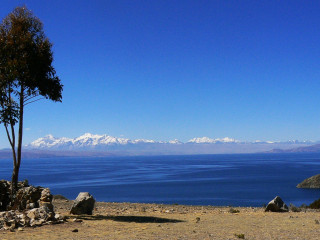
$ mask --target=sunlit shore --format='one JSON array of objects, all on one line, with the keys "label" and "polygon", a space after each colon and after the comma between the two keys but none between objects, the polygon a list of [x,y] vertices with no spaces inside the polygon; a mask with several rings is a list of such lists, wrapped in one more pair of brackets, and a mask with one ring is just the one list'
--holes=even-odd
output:
[{"label": "sunlit shore", "polygon": [[244,239],[317,239],[320,233],[320,222],[319,211],[307,209],[300,212],[291,212],[283,213],[265,212],[263,207],[257,208],[245,207],[235,208],[225,207],[203,206],[170,205],[154,204],[124,203],[110,203],[100,202],[96,203],[95,211],[92,216],[88,215],[76,216],[68,214],[73,201],[65,200],[54,200],[55,211],[68,216],[68,222],[63,224],[49,225],[33,228],[26,228],[22,231],[4,231],[0,233],[0,239],[45,239],[89,239],[240,239],[244,236]]}]

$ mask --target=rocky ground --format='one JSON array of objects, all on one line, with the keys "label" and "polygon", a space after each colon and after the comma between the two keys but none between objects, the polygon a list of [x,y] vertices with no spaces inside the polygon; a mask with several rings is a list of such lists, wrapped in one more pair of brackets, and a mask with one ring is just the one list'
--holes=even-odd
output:
[{"label": "rocky ground", "polygon": [[78,216],[69,215],[69,211],[73,201],[58,199],[53,201],[56,213],[68,216],[68,221],[62,224],[48,225],[37,227],[29,227],[13,231],[0,231],[0,239],[122,239],[225,239],[319,239],[320,233],[320,212],[315,210],[308,210],[300,212],[290,212],[284,213],[264,212],[264,208],[235,208],[230,211],[229,207],[192,206],[124,203],[109,203],[97,202],[93,216],[86,215]]}]

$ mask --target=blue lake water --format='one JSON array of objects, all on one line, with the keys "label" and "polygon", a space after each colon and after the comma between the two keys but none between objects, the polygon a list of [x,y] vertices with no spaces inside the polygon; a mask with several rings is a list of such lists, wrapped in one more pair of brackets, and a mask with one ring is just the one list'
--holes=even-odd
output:
[{"label": "blue lake water", "polygon": [[[80,191],[89,191],[98,201],[121,202],[172,203],[195,205],[261,206],[267,203],[278,194],[287,204],[292,203],[299,206],[303,203],[309,204],[320,197],[320,189],[297,189],[296,185],[306,178],[320,173],[320,154],[233,154],[231,155],[208,155],[174,156],[122,157],[90,158],[61,158],[23,159],[20,174],[20,179],[28,179],[30,184],[49,187],[53,194],[61,194],[71,199],[75,198]],[[0,179],[10,179],[12,168],[12,159],[0,160]]]}]

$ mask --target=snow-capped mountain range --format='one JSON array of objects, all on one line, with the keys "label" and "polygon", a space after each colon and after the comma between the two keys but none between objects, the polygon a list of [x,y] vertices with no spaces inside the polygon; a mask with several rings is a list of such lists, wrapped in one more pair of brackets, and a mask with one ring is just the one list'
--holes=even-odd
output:
[{"label": "snow-capped mountain range", "polygon": [[177,139],[172,140],[168,141],[157,141],[153,140],[141,139],[132,140],[125,138],[118,138],[107,135],[101,135],[86,133],[84,135],[74,138],[68,138],[64,137],[60,138],[57,138],[51,135],[46,136],[38,139],[25,146],[28,149],[62,149],[66,150],[85,149],[108,149],[111,147],[131,146],[131,147],[144,145],[169,145],[212,144],[279,144],[314,144],[314,142],[308,141],[296,141],[298,140],[284,142],[262,141],[257,140],[253,142],[242,142],[238,140],[229,137],[212,139],[208,137],[193,138],[186,142],[182,142]]},{"label": "snow-capped mountain range", "polygon": [[98,135],[89,133],[85,133],[85,134],[75,138],[67,138],[63,137],[61,138],[57,138],[51,135],[48,135],[42,138],[37,139],[26,146],[26,147],[31,148],[68,148],[72,147],[72,148],[95,147],[100,146],[117,145],[140,144],[168,143],[173,144],[180,144],[181,142],[176,139],[168,142],[159,142],[152,140],[140,139],[132,140],[125,138],[118,138],[107,135]]},{"label": "snow-capped mountain range", "polygon": [[199,138],[194,138],[188,141],[188,143],[199,143],[197,144],[206,143],[240,143],[240,141],[238,140],[236,140],[232,138],[227,137],[223,138],[212,139],[207,137],[203,137]]}]

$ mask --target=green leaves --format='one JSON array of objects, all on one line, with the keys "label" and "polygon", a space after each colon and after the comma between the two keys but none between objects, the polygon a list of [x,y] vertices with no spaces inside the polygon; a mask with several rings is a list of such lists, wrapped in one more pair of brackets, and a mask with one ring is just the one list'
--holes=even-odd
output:
[{"label": "green leaves", "polygon": [[0,109],[0,123],[2,123],[5,125],[10,125],[8,124],[14,125],[18,122],[19,114],[18,106],[17,103],[13,102],[9,105],[6,105]]},{"label": "green leaves", "polygon": [[[35,98],[39,96],[55,101],[61,101],[63,86],[56,74],[55,70],[52,65],[53,60],[52,45],[46,37],[43,30],[43,26],[40,20],[36,17],[25,7],[16,7],[2,22],[0,26],[0,85],[5,86],[2,93],[9,95],[6,86],[10,85],[12,89],[11,92],[20,98],[22,96],[24,97],[24,104],[30,103],[26,99]],[[17,98],[15,101],[19,102]]]},{"label": "green leaves", "polygon": [[[44,33],[41,21],[37,18],[25,6],[16,8],[0,23],[0,123],[4,124],[9,142],[12,147],[14,167],[12,177],[12,190],[11,195],[14,196],[15,189],[17,188],[18,177],[21,160],[22,139],[23,131],[23,119],[24,107],[28,104],[32,103],[44,98],[56,101],[61,101],[63,87],[52,65],[53,60],[52,45]],[[16,151],[15,142],[16,141],[14,124],[19,123],[18,147]]]}]

